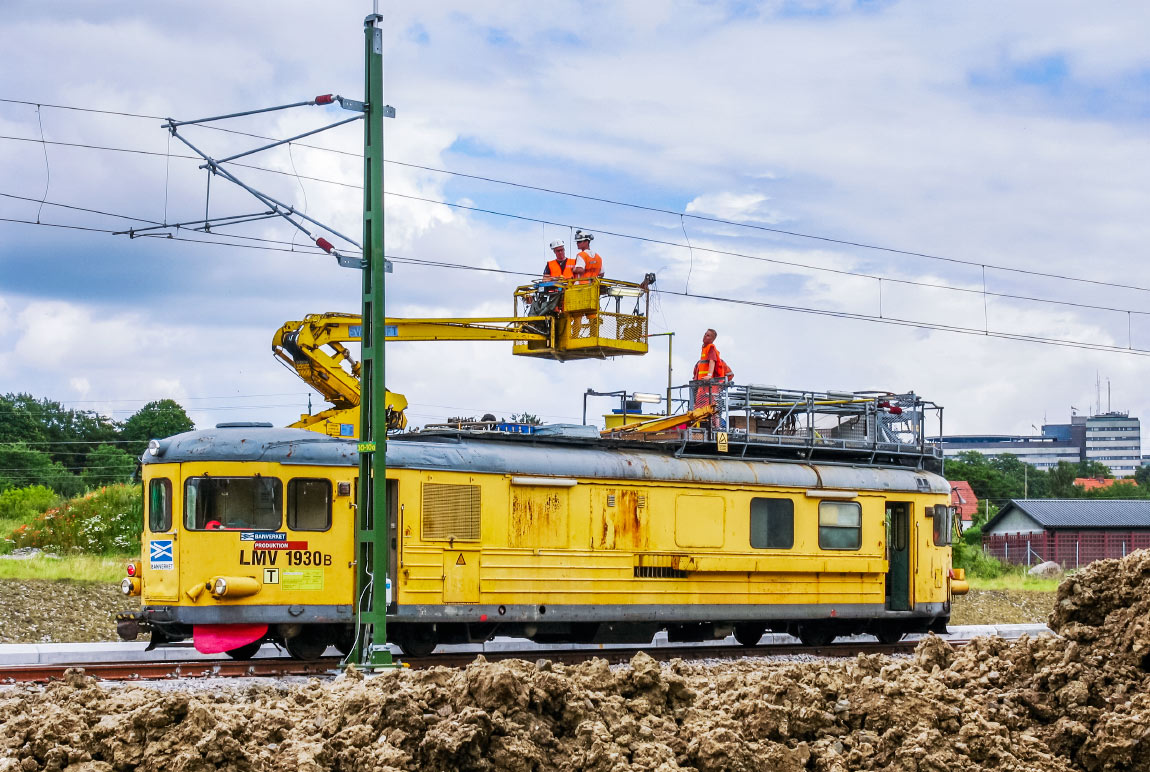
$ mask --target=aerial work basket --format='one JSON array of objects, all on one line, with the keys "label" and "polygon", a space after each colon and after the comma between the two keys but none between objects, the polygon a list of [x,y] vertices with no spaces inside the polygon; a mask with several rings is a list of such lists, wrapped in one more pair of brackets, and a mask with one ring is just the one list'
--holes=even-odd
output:
[{"label": "aerial work basket", "polygon": [[549,358],[563,361],[594,358],[599,359],[623,355],[642,355],[648,352],[648,325],[649,291],[646,285],[605,278],[566,280],[544,280],[517,288],[515,295],[515,318],[530,317],[541,321],[525,326],[524,330],[541,334],[513,342],[514,355]]}]

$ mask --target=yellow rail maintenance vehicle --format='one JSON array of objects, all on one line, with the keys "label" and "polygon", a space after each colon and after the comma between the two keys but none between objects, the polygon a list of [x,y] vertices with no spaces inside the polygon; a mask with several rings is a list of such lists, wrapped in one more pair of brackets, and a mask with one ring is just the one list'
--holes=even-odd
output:
[{"label": "yellow rail maintenance vehicle", "polygon": [[[648,642],[662,629],[672,641],[700,641],[727,636],[753,646],[766,630],[791,632],[810,645],[865,631],[889,642],[909,632],[946,629],[952,595],[967,591],[949,559],[954,514],[938,448],[924,442],[926,413],[942,409],[913,395],[821,394],[726,384],[708,409],[602,432],[590,426],[535,427],[526,434],[485,423],[476,430],[434,430],[389,436],[387,447],[388,576],[372,579],[386,586],[387,636],[410,656],[425,654],[441,643],[475,642],[506,635],[552,642]],[[281,642],[296,657],[316,658],[330,644],[349,651],[355,631],[353,506],[357,471],[355,442],[314,432],[249,425],[226,425],[156,441],[143,460],[146,512],[142,565],[124,584],[125,593],[142,595],[143,609],[118,615],[123,638],[150,631],[155,645],[192,637],[199,649],[249,657],[263,640]]]}]

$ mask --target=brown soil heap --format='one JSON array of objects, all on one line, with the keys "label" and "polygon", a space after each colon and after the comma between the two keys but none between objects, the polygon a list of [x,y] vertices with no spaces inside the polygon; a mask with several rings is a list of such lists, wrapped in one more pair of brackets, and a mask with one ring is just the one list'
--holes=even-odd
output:
[{"label": "brown soil heap", "polygon": [[753,659],[721,664],[659,664],[643,653],[614,671],[600,659],[577,666],[479,660],[464,670],[397,671],[367,680],[353,673],[333,683],[313,681],[303,686],[171,690],[101,685],[79,673],[47,688],[12,687],[0,695],[0,771],[13,770],[388,770],[552,770],[737,772],[755,770],[1040,770],[1150,770],[1150,552],[1135,552],[1123,560],[1097,563],[1062,583],[1051,624],[1064,638],[980,639],[960,650],[932,636],[909,658],[862,656],[847,661],[787,662]]}]

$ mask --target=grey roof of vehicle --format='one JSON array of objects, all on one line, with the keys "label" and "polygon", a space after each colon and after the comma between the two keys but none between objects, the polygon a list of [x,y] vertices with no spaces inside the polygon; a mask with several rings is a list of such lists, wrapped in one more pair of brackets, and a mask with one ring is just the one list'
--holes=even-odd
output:
[{"label": "grey roof of vehicle", "polygon": [[1045,528],[1058,529],[1103,528],[1150,528],[1150,500],[1098,499],[1026,499],[1011,501],[983,527],[983,532],[987,532],[999,521],[1016,508]]},{"label": "grey roof of vehicle", "polygon": [[[678,458],[667,452],[615,447],[597,442],[511,436],[501,439],[467,436],[416,437],[388,439],[387,452],[388,465],[399,468],[490,473],[557,478],[573,477],[754,486],[769,485],[817,489],[950,493],[950,485],[941,477],[926,471],[900,468],[718,458]],[[328,437],[308,430],[248,426],[220,428],[183,433],[160,441],[162,453],[158,457],[144,453],[143,463],[180,463],[202,461],[259,461],[298,465],[352,466],[359,463],[356,440]]]}]

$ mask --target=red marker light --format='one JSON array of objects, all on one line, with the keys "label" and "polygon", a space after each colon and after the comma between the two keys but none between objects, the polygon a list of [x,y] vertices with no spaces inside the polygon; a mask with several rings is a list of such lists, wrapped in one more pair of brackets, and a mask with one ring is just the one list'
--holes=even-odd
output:
[{"label": "red marker light", "polygon": [[330,254],[334,248],[332,244],[322,237],[316,239],[316,245],[322,249],[326,252]]},{"label": "red marker light", "polygon": [[488,615],[483,613],[480,617],[480,622],[486,622],[488,619]]},{"label": "red marker light", "polygon": [[129,577],[134,577],[136,574],[136,567],[134,563],[128,563],[126,566],[126,572]]},{"label": "red marker light", "polygon": [[318,105],[324,105],[333,103],[334,99],[334,95],[330,94],[326,94],[315,97],[314,103]]}]

